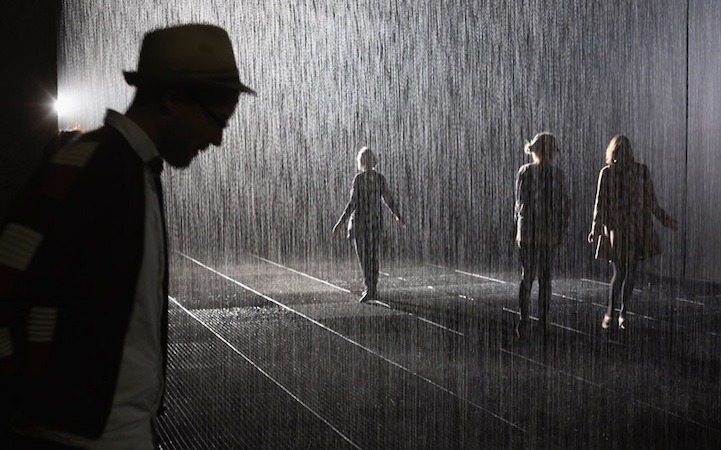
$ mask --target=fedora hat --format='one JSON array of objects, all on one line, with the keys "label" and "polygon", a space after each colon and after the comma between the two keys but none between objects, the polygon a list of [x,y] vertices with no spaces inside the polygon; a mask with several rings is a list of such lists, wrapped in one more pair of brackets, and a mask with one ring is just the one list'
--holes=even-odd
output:
[{"label": "fedora hat", "polygon": [[226,31],[216,26],[201,24],[190,24],[180,26],[155,30],[146,34],[143,40],[136,72],[123,71],[126,83],[135,86],[183,85],[225,88],[255,94],[253,90],[241,82],[231,42]]},{"label": "fedora hat", "polygon": [[554,135],[548,132],[541,132],[536,134],[530,142],[526,141],[524,148],[525,153],[530,154],[530,153],[546,151],[552,151],[556,152],[559,150],[558,148],[556,139]]}]

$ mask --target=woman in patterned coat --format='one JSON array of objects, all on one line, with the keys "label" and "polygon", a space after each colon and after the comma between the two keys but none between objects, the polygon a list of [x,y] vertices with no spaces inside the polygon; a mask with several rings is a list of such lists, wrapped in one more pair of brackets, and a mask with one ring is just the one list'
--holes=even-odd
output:
[{"label": "woman in patterned coat", "polygon": [[602,329],[609,329],[613,318],[614,307],[620,300],[620,312],[618,318],[619,328],[626,329],[626,313],[633,289],[635,274],[638,262],[661,253],[659,239],[653,224],[653,215],[666,227],[677,230],[677,222],[660,207],[655,196],[652,180],[646,165],[635,162],[630,141],[625,135],[615,135],[606,149],[606,166],[600,171],[591,230],[588,236],[589,243],[597,242],[596,258],[610,261],[613,271],[608,294],[608,307],[602,322]]}]

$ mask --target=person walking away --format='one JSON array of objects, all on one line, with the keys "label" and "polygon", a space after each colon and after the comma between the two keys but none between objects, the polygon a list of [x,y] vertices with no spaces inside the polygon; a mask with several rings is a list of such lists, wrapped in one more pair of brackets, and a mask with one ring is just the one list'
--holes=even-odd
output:
[{"label": "person walking away", "polygon": [[634,160],[631,143],[625,135],[616,135],[611,140],[606,150],[606,166],[602,168],[599,174],[591,230],[588,236],[588,243],[597,243],[595,258],[606,260],[611,264],[613,273],[609,287],[607,309],[601,323],[602,329],[609,329],[613,320],[615,306],[620,304],[620,311],[618,317],[618,327],[624,330],[627,326],[627,313],[633,291],[637,267],[639,262],[661,253],[659,239],[653,224],[652,217],[656,217],[664,226],[674,230],[678,228],[676,220],[660,207],[656,198],[651,177],[647,166]]},{"label": "person walking away", "polygon": [[386,178],[376,170],[377,158],[369,147],[362,147],[359,151],[356,158],[357,166],[360,171],[355,177],[353,181],[349,200],[341,216],[333,227],[333,236],[337,236],[342,225],[349,219],[347,238],[354,240],[357,257],[363,273],[365,289],[359,301],[364,303],[377,298],[377,288],[379,269],[379,246],[382,230],[382,203],[384,203],[392,213],[400,226],[407,227],[387,186]]},{"label": "person walking away", "polygon": [[547,131],[536,134],[531,142],[525,145],[524,151],[532,156],[533,161],[522,166],[517,172],[515,187],[516,200],[515,205],[516,238],[522,270],[522,276],[519,288],[518,299],[520,317],[515,327],[516,336],[520,339],[527,333],[529,318],[529,300],[533,282],[537,277],[539,286],[538,303],[539,321],[544,334],[546,330],[551,294],[552,265],[568,221],[568,199],[563,171],[554,164],[558,149],[556,137]]}]

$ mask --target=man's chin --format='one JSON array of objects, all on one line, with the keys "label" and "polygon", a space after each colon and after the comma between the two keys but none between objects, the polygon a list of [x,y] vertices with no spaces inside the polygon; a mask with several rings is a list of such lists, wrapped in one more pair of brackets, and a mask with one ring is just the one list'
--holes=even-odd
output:
[{"label": "man's chin", "polygon": [[179,168],[181,169],[189,167],[192,161],[197,157],[198,153],[197,151],[193,151],[186,155],[175,155],[172,157],[168,157],[164,158],[167,163],[171,166],[175,168]]},{"label": "man's chin", "polygon": [[168,160],[166,158],[165,162],[169,165],[174,168],[183,169],[189,167],[192,161],[192,157],[191,159],[186,159],[182,160],[178,159]]}]

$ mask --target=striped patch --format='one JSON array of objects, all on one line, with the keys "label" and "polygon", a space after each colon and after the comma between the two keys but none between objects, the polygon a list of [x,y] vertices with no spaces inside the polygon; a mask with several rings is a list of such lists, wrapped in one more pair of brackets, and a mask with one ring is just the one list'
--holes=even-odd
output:
[{"label": "striped patch", "polygon": [[9,328],[5,327],[0,328],[0,358],[4,358],[13,354],[13,347],[11,339],[10,332]]},{"label": "striped patch", "polygon": [[15,223],[9,223],[0,236],[0,263],[20,271],[24,271],[27,267],[32,259],[36,250],[43,238],[42,234],[25,226]]},{"label": "striped patch", "polygon": [[57,315],[58,309],[54,307],[36,307],[31,308],[29,312],[28,322],[27,337],[28,342],[40,343],[52,341]]},{"label": "striped patch", "polygon": [[63,165],[82,167],[86,164],[98,147],[98,142],[80,142],[62,149],[53,157],[52,162],[56,164]]}]

